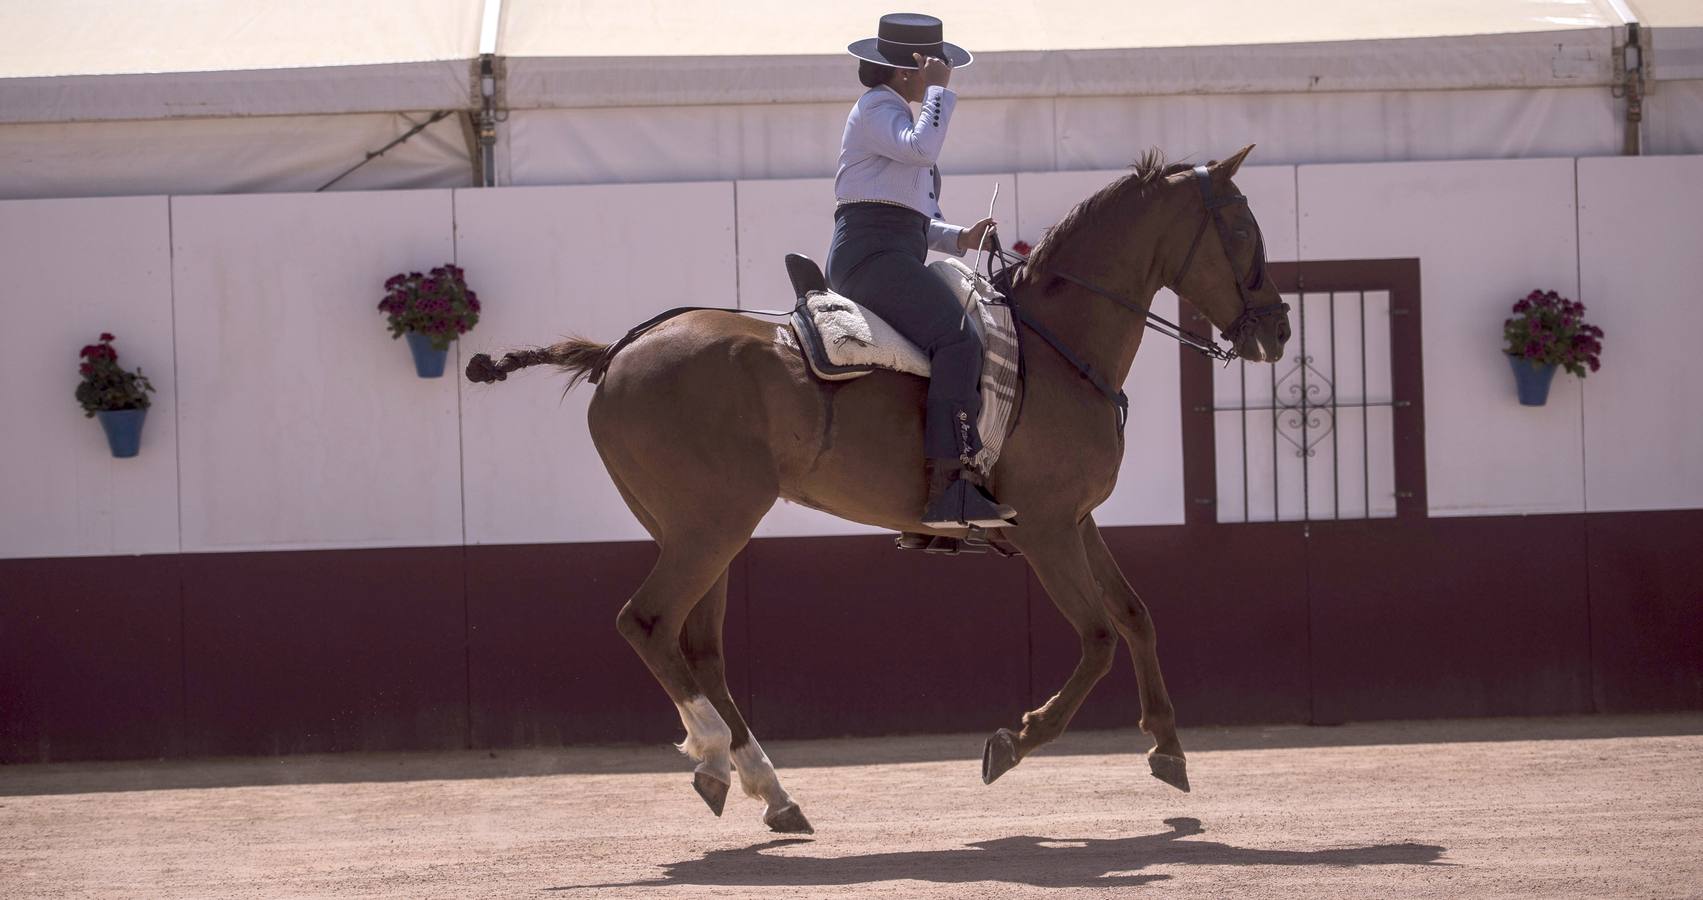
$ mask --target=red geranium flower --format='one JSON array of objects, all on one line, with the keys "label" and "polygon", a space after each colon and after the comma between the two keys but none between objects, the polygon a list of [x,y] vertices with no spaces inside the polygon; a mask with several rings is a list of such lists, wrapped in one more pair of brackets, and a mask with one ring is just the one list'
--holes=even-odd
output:
[{"label": "red geranium flower", "polygon": [[1580,378],[1600,367],[1597,357],[1602,348],[1600,341],[1602,330],[1583,321],[1584,304],[1573,301],[1552,290],[1534,290],[1513,304],[1514,317],[1504,321],[1505,352],[1511,356],[1530,360],[1537,364],[1559,366]]}]

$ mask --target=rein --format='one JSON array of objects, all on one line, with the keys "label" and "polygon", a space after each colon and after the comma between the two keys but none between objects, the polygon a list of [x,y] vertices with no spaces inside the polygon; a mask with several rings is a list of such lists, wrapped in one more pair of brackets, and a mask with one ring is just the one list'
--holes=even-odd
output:
[{"label": "rein", "polygon": [[[1290,311],[1286,302],[1256,308],[1250,305],[1249,290],[1257,291],[1265,284],[1266,268],[1262,238],[1256,251],[1256,258],[1247,278],[1242,277],[1229,254],[1229,230],[1220,210],[1227,205],[1248,202],[1244,194],[1214,196],[1209,170],[1203,165],[1192,169],[1203,198],[1204,212],[1181,269],[1172,284],[1180,283],[1188,271],[1209,222],[1215,225],[1235,280],[1242,307],[1240,314],[1222,333],[1231,346],[1223,349],[1212,338],[1189,331],[1123,296],[1068,273],[1052,271],[1055,276],[1105,298],[1142,318],[1144,326],[1208,357],[1227,363],[1239,357],[1234,348],[1243,333],[1267,316]],[[988,281],[1004,288],[1008,305],[1017,320],[1044,340],[1115,406],[1118,413],[1118,431],[1121,438],[1129,415],[1127,393],[1113,388],[1106,378],[1072,351],[1022,307],[1011,301],[1015,270],[1027,265],[1027,258],[1002,249],[995,238],[988,260]],[[994,272],[994,260],[1001,262],[1000,271]]]}]

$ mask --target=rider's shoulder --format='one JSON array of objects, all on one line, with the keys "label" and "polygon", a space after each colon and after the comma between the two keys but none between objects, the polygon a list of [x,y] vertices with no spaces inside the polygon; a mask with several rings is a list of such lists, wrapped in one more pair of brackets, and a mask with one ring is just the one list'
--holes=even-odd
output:
[{"label": "rider's shoulder", "polygon": [[857,106],[865,108],[889,104],[904,107],[908,109],[909,105],[897,92],[885,85],[881,85],[867,89],[857,102]]}]

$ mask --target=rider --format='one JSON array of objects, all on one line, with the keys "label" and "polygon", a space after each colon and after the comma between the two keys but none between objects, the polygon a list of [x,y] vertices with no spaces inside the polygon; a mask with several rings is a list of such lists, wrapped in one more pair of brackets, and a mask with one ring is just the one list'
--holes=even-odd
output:
[{"label": "rider", "polygon": [[[947,87],[953,67],[969,65],[972,54],[944,40],[941,20],[917,13],[882,15],[877,37],[852,43],[847,50],[860,60],[859,79],[867,89],[848,115],[835,183],[835,227],[827,261],[827,280],[835,291],[867,307],[929,355],[932,373],[927,392],[924,443],[928,498],[921,521],[927,527],[1002,526],[1015,515],[968,478],[968,463],[982,446],[976,428],[983,347],[954,294],[924,266],[928,249],[960,256],[979,245],[994,223],[986,218],[967,228],[942,222],[938,160],[957,95]],[[910,103],[922,104],[914,114]]]}]

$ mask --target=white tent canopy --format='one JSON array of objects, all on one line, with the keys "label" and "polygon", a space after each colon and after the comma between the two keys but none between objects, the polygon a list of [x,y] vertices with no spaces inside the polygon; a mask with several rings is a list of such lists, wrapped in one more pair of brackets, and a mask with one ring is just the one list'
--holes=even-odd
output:
[{"label": "white tent canopy", "polygon": [[[493,53],[500,77],[499,184],[818,176],[830,172],[838,121],[857,90],[843,46],[869,32],[888,4],[861,0],[825,6],[766,0],[720,5],[658,0],[303,0],[278,6],[190,0],[12,0],[0,9],[0,197],[314,189],[439,110],[477,111],[479,53]],[[1205,0],[1187,5],[1101,0],[942,0],[926,10],[946,19],[950,39],[977,52],[976,64],[954,81],[979,134],[949,166],[967,172],[1093,167],[1150,142],[1189,154],[1257,140],[1269,162],[1615,153],[1620,149],[1624,104],[1614,96],[1629,21],[1649,32],[1647,137],[1653,152],[1699,152],[1703,142],[1703,5],[1691,0],[1327,0]],[[470,123],[461,115],[444,119],[336,185],[341,189],[473,184]]]}]

